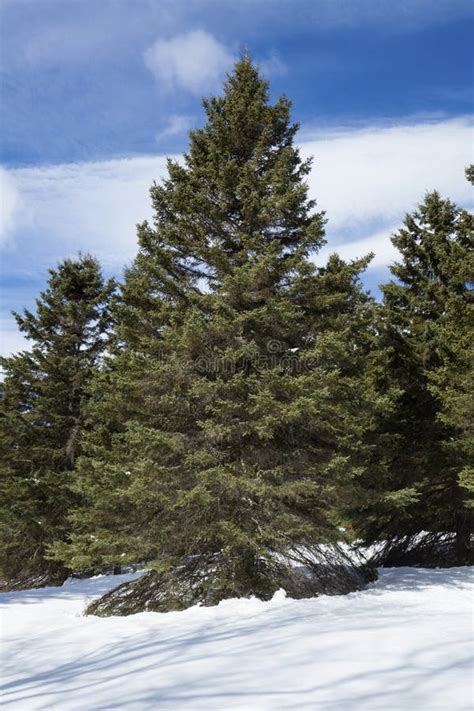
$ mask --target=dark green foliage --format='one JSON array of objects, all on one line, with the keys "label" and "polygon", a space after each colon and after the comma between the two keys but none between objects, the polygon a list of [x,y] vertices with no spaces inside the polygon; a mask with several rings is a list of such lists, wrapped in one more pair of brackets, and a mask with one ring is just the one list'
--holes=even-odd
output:
[{"label": "dark green foliage", "polygon": [[308,162],[302,162],[292,140],[298,127],[289,123],[289,102],[285,97],[270,105],[268,88],[247,56],[238,63],[221,96],[205,102],[207,124],[191,134],[191,144],[183,165],[170,161],[168,179],[150,189],[156,220],[139,228],[139,254],[126,274],[118,312],[117,350],[96,383],[95,426],[79,468],[78,488],[86,503],[72,514],[73,531],[69,542],[54,546],[55,555],[75,569],[137,561],[159,561],[167,570],[195,555],[205,569],[210,559],[219,558],[218,572],[204,579],[201,599],[206,599],[211,588],[224,596],[256,594],[265,597],[275,589],[269,571],[279,563],[288,578],[294,574],[286,559],[304,546],[338,541],[339,506],[367,458],[361,437],[378,398],[365,374],[373,348],[373,303],[360,288],[359,274],[369,259],[347,264],[333,256],[325,269],[317,269],[309,258],[323,242],[323,219],[307,196]]},{"label": "dark green foliage", "polygon": [[1,523],[0,576],[10,582],[17,578],[38,582],[57,581],[64,577],[64,567],[46,559],[46,548],[51,541],[64,538],[67,530],[67,513],[74,500],[69,487],[77,458],[81,451],[87,386],[104,350],[103,337],[109,324],[107,304],[114,287],[113,282],[104,282],[97,262],[88,255],[75,260],[67,260],[51,271],[48,286],[37,301],[36,313],[15,314],[20,329],[32,343],[32,348],[0,361],[5,374],[0,404],[1,478],[0,491]]},{"label": "dark green foliage", "polygon": [[[379,441],[386,441],[387,477],[366,479],[365,498],[358,513],[362,532],[368,540],[386,539],[391,552],[387,562],[417,562],[414,541],[423,530],[431,534],[420,546],[420,561],[426,564],[430,556],[432,563],[445,561],[463,563],[470,559],[470,535],[472,528],[472,515],[469,510],[469,494],[474,488],[472,474],[473,434],[472,388],[473,295],[474,268],[473,257],[473,216],[434,192],[427,195],[417,211],[406,217],[404,226],[392,239],[401,254],[401,261],[391,268],[396,279],[383,287],[384,299],[382,343],[391,353],[385,379],[400,390],[398,405],[392,413],[386,412],[380,420]],[[448,533],[455,534],[455,552],[446,553],[446,545],[439,561],[436,557],[434,540]]]}]

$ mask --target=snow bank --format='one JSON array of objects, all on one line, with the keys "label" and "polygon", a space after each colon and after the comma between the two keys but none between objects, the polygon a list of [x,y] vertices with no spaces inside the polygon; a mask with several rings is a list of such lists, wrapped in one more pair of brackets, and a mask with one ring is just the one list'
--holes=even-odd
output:
[{"label": "snow bank", "polygon": [[195,607],[182,612],[147,613],[117,618],[82,617],[87,602],[133,576],[101,576],[86,580],[69,581],[62,587],[0,594],[1,618],[2,708],[23,711],[49,710],[72,711],[183,709],[188,711],[236,709],[251,711],[286,709],[325,711],[467,711],[472,709],[473,569],[468,567],[437,570],[402,568],[381,570],[379,580],[362,592],[305,600],[288,600],[280,590],[269,603],[253,599],[227,600],[214,607]]}]

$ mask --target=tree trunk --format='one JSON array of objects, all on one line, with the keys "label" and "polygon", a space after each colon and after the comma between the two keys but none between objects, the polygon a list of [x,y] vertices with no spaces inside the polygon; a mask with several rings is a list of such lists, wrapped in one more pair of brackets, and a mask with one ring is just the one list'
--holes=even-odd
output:
[{"label": "tree trunk", "polygon": [[461,511],[456,516],[456,559],[458,564],[470,564],[472,555],[471,548],[471,536],[470,517],[468,511]]}]

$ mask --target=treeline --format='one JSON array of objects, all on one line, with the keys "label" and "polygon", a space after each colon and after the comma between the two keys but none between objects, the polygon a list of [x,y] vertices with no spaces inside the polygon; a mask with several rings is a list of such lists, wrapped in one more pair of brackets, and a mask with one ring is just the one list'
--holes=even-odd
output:
[{"label": "treeline", "polygon": [[[89,255],[67,260],[51,271],[47,289],[38,297],[36,310],[15,317],[32,348],[1,360],[4,376],[1,401],[0,575],[5,587],[61,583],[69,573],[87,574],[141,562],[165,575],[180,568],[191,575],[195,602],[251,593],[267,598],[290,577],[290,559],[299,561],[314,544],[337,544],[342,528],[366,543],[385,541],[378,558],[391,564],[461,564],[469,562],[474,483],[472,413],[473,216],[433,191],[392,238],[400,254],[380,303],[363,289],[360,278],[372,255],[348,263],[334,255],[320,268],[311,259],[324,242],[325,217],[308,197],[309,161],[302,161],[293,141],[298,127],[290,122],[290,101],[269,102],[268,86],[248,57],[241,59],[227,81],[222,96],[205,101],[205,127],[191,132],[189,150],[182,163],[168,161],[168,178],[150,188],[155,220],[138,226],[138,254],[119,284],[103,278],[99,263]],[[474,168],[465,171],[472,183]]]}]

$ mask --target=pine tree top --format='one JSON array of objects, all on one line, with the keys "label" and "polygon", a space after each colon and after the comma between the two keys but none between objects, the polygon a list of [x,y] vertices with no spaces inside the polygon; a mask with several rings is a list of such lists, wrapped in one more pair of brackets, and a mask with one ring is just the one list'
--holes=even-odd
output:
[{"label": "pine tree top", "polygon": [[419,303],[419,316],[429,320],[443,315],[448,297],[470,301],[474,270],[473,257],[474,224],[472,215],[460,208],[448,199],[443,199],[436,190],[427,194],[417,210],[405,216],[404,225],[392,238],[392,242],[401,254],[401,260],[391,267],[392,274],[398,279],[382,287],[386,303],[402,311],[406,308],[410,313],[415,300]]},{"label": "pine tree top", "polygon": [[269,259],[291,269],[291,255],[308,255],[323,243],[323,215],[314,211],[315,203],[308,198],[308,186],[305,180],[311,165],[311,160],[302,161],[293,141],[298,126],[290,122],[290,101],[282,96],[273,105],[269,99],[268,82],[263,79],[249,56],[245,55],[238,62],[226,81],[223,94],[203,101],[207,119],[204,127],[190,132],[190,145],[183,162],[168,160],[168,177],[161,183],[152,185],[151,194],[155,214],[153,230],[146,222],[139,228],[140,262],[151,256],[155,265],[154,276],[160,283],[164,295],[197,288],[203,278],[214,290],[232,270],[259,259]]},{"label": "pine tree top", "polygon": [[67,351],[68,347],[75,348],[79,339],[83,340],[83,346],[87,347],[90,339],[96,345],[96,334],[102,332],[107,327],[108,313],[108,300],[115,289],[115,279],[104,280],[99,263],[93,256],[86,254],[74,259],[65,259],[55,268],[50,268],[47,287],[36,300],[36,314],[25,308],[23,314],[13,312],[19,328],[24,334],[26,338],[33,341],[36,348],[46,349],[61,344]]}]

